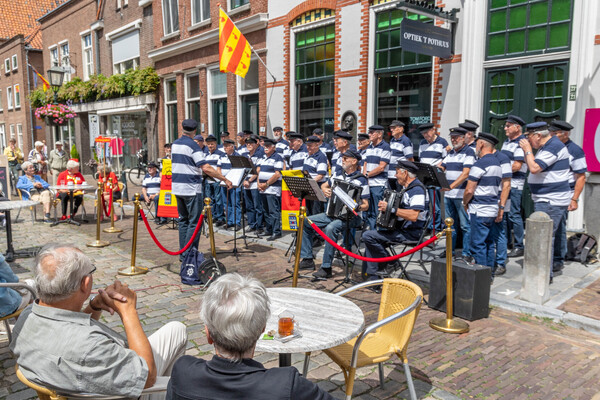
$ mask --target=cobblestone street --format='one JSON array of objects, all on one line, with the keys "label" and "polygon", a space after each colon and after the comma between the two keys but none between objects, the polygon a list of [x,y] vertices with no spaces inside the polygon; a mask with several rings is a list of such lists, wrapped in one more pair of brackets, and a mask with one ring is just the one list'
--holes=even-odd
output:
[{"label": "cobblestone street", "polygon": [[[428,320],[441,314],[423,305],[408,350],[408,355],[419,398],[434,399],[476,398],[497,399],[591,399],[600,391],[597,376],[600,372],[600,336],[554,322],[548,318],[538,318],[493,307],[489,318],[470,323],[470,332],[456,336],[435,331],[428,326]],[[198,288],[179,284],[179,258],[164,253],[155,245],[141,222],[138,238],[137,265],[150,267],[149,274],[132,277],[117,276],[117,269],[129,266],[133,219],[130,215],[115,225],[125,230],[119,234],[102,234],[102,239],[111,241],[111,246],[99,249],[88,248],[84,245],[94,239],[95,225],[91,223],[76,227],[63,224],[55,227],[40,223],[31,224],[28,211],[24,210],[25,221],[14,224],[15,249],[39,246],[52,241],[71,242],[83,249],[94,261],[98,269],[94,276],[96,287],[102,287],[118,277],[138,291],[138,310],[146,332],[150,334],[168,321],[177,320],[187,324],[189,340],[187,353],[206,358],[212,357],[212,346],[207,344],[198,312],[202,291]],[[239,261],[229,253],[218,254],[218,258],[228,270],[253,275],[270,287],[274,286],[272,281],[286,275],[285,268],[289,266],[283,250],[254,243],[249,246],[255,253],[239,255]],[[358,373],[354,393],[356,399],[397,399],[409,397],[402,365],[395,359],[385,365],[385,390],[378,387],[377,367],[362,368]],[[312,355],[308,378],[334,394],[335,398],[343,398],[344,385],[341,370],[323,354],[319,352]],[[0,397],[10,399],[35,398],[34,392],[25,388],[16,378],[6,336],[0,337]],[[364,311],[368,323],[375,321],[379,296],[369,291],[359,291],[350,298]],[[157,229],[152,225],[158,238],[170,250],[177,249],[177,231],[165,225]],[[32,259],[17,259],[12,266],[21,279],[31,277]],[[333,280],[315,283],[300,278],[298,286],[320,290],[332,289],[335,284]],[[277,365],[277,354],[262,354],[255,357],[269,368]],[[216,234],[217,249],[231,249],[233,245],[224,243],[230,236]],[[103,320],[116,330],[122,331],[118,317],[104,315]],[[303,354],[294,354],[292,363],[302,370]],[[204,251],[208,251],[208,239],[203,236],[199,246]],[[337,278],[343,275],[341,268],[333,268]],[[0,245],[3,250],[6,246],[6,240],[3,232]],[[286,280],[277,286],[288,286],[292,283]]]}]

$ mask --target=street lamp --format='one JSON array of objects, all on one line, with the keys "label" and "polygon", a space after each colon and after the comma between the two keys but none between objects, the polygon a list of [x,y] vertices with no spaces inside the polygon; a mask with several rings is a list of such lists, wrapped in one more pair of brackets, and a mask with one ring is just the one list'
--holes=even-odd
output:
[{"label": "street lamp", "polygon": [[65,71],[62,68],[57,66],[53,66],[47,71],[47,75],[49,80],[50,85],[52,86],[54,97],[53,104],[58,104],[57,99],[57,93],[59,89],[62,85]]}]

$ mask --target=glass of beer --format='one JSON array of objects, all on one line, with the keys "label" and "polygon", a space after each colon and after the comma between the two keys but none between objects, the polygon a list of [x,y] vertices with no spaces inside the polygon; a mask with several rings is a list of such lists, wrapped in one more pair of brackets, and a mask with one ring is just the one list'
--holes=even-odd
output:
[{"label": "glass of beer", "polygon": [[281,337],[289,336],[293,333],[294,327],[294,315],[290,311],[286,310],[279,314],[278,328],[278,332]]}]

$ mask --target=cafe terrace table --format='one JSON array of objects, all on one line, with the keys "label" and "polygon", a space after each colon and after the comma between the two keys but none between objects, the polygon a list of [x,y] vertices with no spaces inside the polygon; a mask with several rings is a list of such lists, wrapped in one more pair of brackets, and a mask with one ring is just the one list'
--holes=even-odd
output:
[{"label": "cafe terrace table", "polygon": [[30,253],[32,252],[24,251],[15,251],[13,247],[12,228],[10,210],[34,206],[40,204],[40,202],[31,200],[16,200],[14,201],[0,201],[0,212],[3,211],[5,212],[6,224],[7,246],[7,250],[5,254],[5,258],[7,262],[11,262],[18,257],[30,257],[34,255]]},{"label": "cafe terrace table", "polygon": [[[70,200],[70,213],[69,215],[73,216],[73,194],[75,191],[96,189],[97,188],[86,183],[82,183],[84,184],[69,186],[71,185],[52,185],[48,187],[54,191],[63,190],[68,190],[70,193],[71,202]],[[73,218],[67,218],[66,220],[62,220],[56,221],[51,226],[55,226],[60,223],[65,223],[74,224],[80,227],[81,223],[73,220]]]},{"label": "cafe terrace table", "polygon": [[293,339],[287,342],[282,342],[278,340],[263,340],[261,336],[256,345],[256,351],[271,353],[279,353],[279,366],[291,366],[291,353],[303,353],[330,348],[344,343],[357,336],[363,329],[365,324],[363,312],[358,306],[348,299],[326,292],[301,288],[268,288],[267,292],[271,302],[271,315],[268,320],[265,332],[278,329],[278,316],[283,310],[291,311],[303,337]]}]

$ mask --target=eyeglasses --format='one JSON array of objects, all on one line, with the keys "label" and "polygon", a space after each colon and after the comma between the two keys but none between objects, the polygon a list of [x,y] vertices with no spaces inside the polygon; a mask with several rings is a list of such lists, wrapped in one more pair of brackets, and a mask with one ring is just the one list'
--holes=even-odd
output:
[{"label": "eyeglasses", "polygon": [[93,266],[93,269],[86,275],[92,275],[96,270],[97,269],[96,266]]}]

